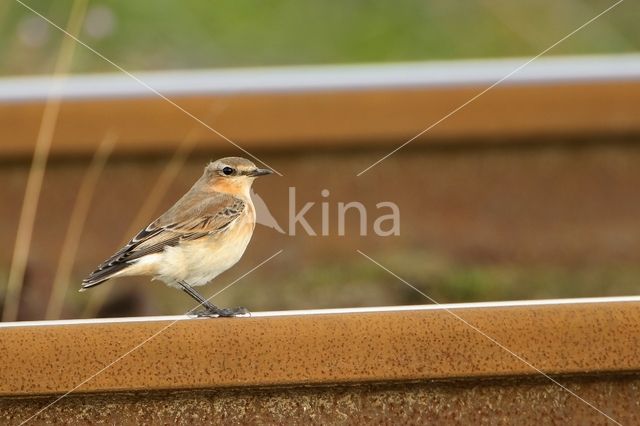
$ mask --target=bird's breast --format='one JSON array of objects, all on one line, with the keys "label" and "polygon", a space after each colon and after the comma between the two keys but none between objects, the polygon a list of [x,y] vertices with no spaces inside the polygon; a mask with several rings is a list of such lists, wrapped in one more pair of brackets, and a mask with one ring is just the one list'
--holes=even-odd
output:
[{"label": "bird's breast", "polygon": [[244,253],[252,235],[255,224],[255,213],[251,214],[248,210],[223,231],[192,241],[184,242],[174,247],[167,247],[162,254],[162,265],[159,269],[157,278],[170,284],[182,280],[193,286],[204,285],[239,261]]}]

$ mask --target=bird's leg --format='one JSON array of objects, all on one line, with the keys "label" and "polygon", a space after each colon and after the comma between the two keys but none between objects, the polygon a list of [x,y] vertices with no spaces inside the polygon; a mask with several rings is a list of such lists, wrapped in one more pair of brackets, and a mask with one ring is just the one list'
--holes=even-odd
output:
[{"label": "bird's leg", "polygon": [[207,300],[201,295],[192,287],[184,281],[178,281],[178,283],[182,288],[182,290],[194,299],[201,305],[208,310],[217,310],[218,308]]},{"label": "bird's leg", "polygon": [[234,309],[226,308],[219,308],[210,302],[201,295],[190,285],[183,281],[178,281],[178,283],[182,288],[182,290],[198,302],[202,306],[204,307],[204,310],[192,312],[197,317],[231,317],[249,314],[249,311],[243,307],[239,307]]}]

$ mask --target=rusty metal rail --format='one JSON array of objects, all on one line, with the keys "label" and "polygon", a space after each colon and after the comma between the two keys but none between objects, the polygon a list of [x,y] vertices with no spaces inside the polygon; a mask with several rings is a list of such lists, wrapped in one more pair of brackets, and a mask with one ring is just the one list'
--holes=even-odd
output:
[{"label": "rusty metal rail", "polygon": [[[363,66],[310,67],[184,72],[142,73],[138,78],[246,149],[294,149],[309,146],[370,146],[374,144],[396,144],[414,136],[523,64],[523,59]],[[521,138],[531,142],[551,136],[576,138],[638,134],[640,127],[636,112],[640,101],[640,55],[615,55],[607,56],[538,59],[431,130],[424,138],[425,142],[496,141]],[[119,136],[118,152],[128,154],[173,151],[180,140],[199,129],[193,137],[205,148],[232,149],[231,145],[180,110],[127,76],[115,75],[72,76],[64,81],[58,93],[63,100],[52,148],[54,155],[94,153],[103,133],[113,129]],[[52,81],[46,77],[0,79],[0,127],[3,135],[0,156],[29,156],[33,151],[38,126],[47,97],[52,93]]]},{"label": "rusty metal rail", "polygon": [[[250,318],[207,320],[167,317],[10,323],[0,324],[0,418],[10,423],[30,417],[54,396],[74,391],[42,417],[93,420],[100,414],[123,421],[144,418],[152,422],[178,421],[186,403],[203,417],[221,415],[242,423],[254,416],[275,421],[290,416],[338,421],[343,409],[363,421],[385,415],[389,419],[451,420],[451,415],[476,421],[499,414],[506,420],[549,419],[603,422],[607,419],[521,361],[517,356],[566,385],[618,421],[638,419],[637,386],[640,381],[640,297],[610,298],[315,311],[259,313]],[[347,400],[357,404],[369,401],[375,406],[339,406]],[[446,405],[439,410],[423,405],[430,401]],[[163,400],[164,417],[153,410]],[[395,403],[393,411],[376,411]],[[307,400],[309,412],[298,410]],[[79,408],[90,404],[93,414]],[[508,349],[500,348],[487,335]],[[271,407],[277,399],[282,406]]]},{"label": "rusty metal rail", "polygon": [[590,374],[640,372],[640,298],[613,298],[594,301],[588,299],[565,302],[479,304],[414,307],[332,313],[320,311],[310,314],[257,314],[253,317],[228,320],[194,320],[183,317],[0,324],[0,361],[4,367],[0,372],[0,396],[64,393],[158,332],[160,333],[81,387],[78,392],[128,391],[283,385],[307,385],[507,376],[538,375],[536,371],[452,315],[456,314],[548,374]]}]

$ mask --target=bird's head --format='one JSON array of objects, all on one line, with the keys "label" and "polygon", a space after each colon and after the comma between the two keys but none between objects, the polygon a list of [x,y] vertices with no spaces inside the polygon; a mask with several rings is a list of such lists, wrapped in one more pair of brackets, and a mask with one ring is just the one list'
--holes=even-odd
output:
[{"label": "bird's head", "polygon": [[227,157],[209,163],[205,169],[203,177],[210,188],[218,192],[222,192],[239,195],[242,194],[248,196],[252,184],[256,177],[272,174],[272,170],[264,168],[258,168],[253,162],[241,157]]}]

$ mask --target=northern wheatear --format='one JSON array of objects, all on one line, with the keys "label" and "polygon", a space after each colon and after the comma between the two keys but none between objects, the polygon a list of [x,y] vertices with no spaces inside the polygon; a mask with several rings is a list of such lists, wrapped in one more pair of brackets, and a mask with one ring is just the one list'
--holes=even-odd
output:
[{"label": "northern wheatear", "polygon": [[234,316],[248,313],[247,308],[221,309],[206,300],[192,287],[206,284],[218,275],[237,263],[243,254],[251,238],[255,226],[256,214],[249,192],[254,179],[259,176],[271,174],[271,170],[257,168],[251,161],[237,157],[229,157],[212,162],[206,167],[203,175],[183,197],[166,212],[135,236],[128,244],[98,267],[82,284],[82,291],[115,277],[141,275],[151,275],[170,286],[181,289],[203,306],[205,310],[195,313],[199,316]]}]

